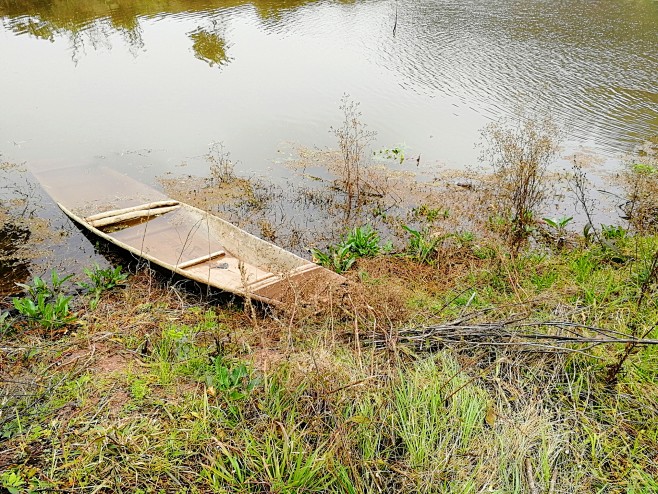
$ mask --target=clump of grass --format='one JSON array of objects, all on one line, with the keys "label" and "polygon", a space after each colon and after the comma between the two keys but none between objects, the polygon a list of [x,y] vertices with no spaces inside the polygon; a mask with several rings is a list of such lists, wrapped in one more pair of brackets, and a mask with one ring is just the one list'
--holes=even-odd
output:
[{"label": "clump of grass", "polygon": [[312,249],[313,261],[340,274],[344,273],[352,267],[358,258],[351,250],[348,245],[338,245],[329,245],[326,252],[316,249]]},{"label": "clump of grass", "polygon": [[410,234],[406,254],[413,259],[418,262],[426,264],[432,264],[436,259],[439,249],[444,237],[436,235],[432,235],[427,228],[421,231],[416,230],[406,225],[402,228]]}]

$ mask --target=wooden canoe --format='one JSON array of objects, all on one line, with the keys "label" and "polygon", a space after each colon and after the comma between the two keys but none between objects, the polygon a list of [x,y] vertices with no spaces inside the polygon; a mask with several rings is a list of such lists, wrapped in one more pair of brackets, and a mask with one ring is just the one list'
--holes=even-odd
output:
[{"label": "wooden canoe", "polygon": [[299,290],[316,297],[329,288],[346,282],[344,278],[318,265],[259,238],[220,218],[189,205],[171,199],[157,191],[126,176],[107,168],[77,169],[55,170],[35,174],[43,186],[66,215],[77,224],[101,238],[137,256],[179,275],[227,292],[269,303],[281,302],[293,290]]}]

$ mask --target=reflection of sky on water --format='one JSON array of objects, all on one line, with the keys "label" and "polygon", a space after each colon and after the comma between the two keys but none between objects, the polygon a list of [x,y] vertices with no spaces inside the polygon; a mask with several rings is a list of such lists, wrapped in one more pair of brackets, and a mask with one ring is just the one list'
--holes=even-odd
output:
[{"label": "reflection of sky on water", "polygon": [[[44,163],[103,163],[136,173],[143,168],[150,177],[187,162],[186,172],[200,172],[206,166],[200,158],[212,141],[223,141],[244,170],[268,174],[285,174],[271,162],[284,159],[282,144],[293,141],[309,146],[334,144],[328,128],[340,122],[339,99],[344,92],[362,103],[363,119],[379,133],[377,145],[390,147],[404,143],[410,154],[420,153],[426,166],[438,162],[459,167],[476,161],[478,132],[490,119],[509,114],[521,100],[533,108],[548,109],[568,124],[568,151],[584,145],[613,157],[627,150],[632,142],[658,132],[658,53],[658,5],[647,3],[624,9],[618,2],[597,3],[594,9],[589,2],[519,0],[515,2],[379,1],[334,2],[240,1],[149,2],[120,0],[108,9],[107,2],[21,2],[0,0],[0,56],[4,69],[0,84],[0,150],[7,158],[36,165]],[[396,3],[399,9],[396,36],[392,35]]]}]

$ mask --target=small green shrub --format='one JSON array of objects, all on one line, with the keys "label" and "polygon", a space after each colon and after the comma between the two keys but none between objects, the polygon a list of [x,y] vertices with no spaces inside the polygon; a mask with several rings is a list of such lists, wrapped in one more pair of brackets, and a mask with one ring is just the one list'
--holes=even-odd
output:
[{"label": "small green shrub", "polygon": [[476,237],[475,238],[475,234],[469,231],[466,231],[455,234],[455,239],[463,246],[468,246],[474,242]]},{"label": "small green shrub", "polygon": [[19,494],[24,492],[24,487],[26,483],[20,474],[14,471],[10,471],[8,470],[0,474],[0,484],[8,493],[13,494]]},{"label": "small green shrub", "polygon": [[52,294],[52,291],[41,277],[36,276],[31,284],[17,283],[15,284],[22,288],[27,294],[29,296],[36,299],[39,294],[44,294],[48,296]]},{"label": "small green shrub", "polygon": [[314,261],[325,267],[333,270],[338,273],[344,273],[353,265],[358,258],[367,257],[374,257],[392,249],[390,242],[382,246],[379,233],[368,225],[367,226],[354,228],[338,245],[329,245],[326,253],[317,249],[312,249],[312,253]]},{"label": "small green shrub", "polygon": [[148,384],[145,380],[137,378],[130,383],[130,393],[134,399],[138,401],[142,401],[150,392],[150,388]]},{"label": "small green shrub", "polygon": [[31,284],[16,283],[16,285],[22,288],[26,292],[28,296],[35,300],[39,294],[43,294],[47,297],[52,297],[62,292],[64,283],[70,279],[74,275],[68,275],[62,278],[58,274],[54,268],[51,272],[51,286],[49,287],[45,281],[39,276],[35,277]]},{"label": "small green shrub", "polygon": [[430,264],[434,262],[438,253],[438,245],[446,238],[442,237],[432,237],[427,229],[421,231],[415,230],[406,225],[402,227],[411,234],[406,251],[407,255],[418,262],[426,264]]},{"label": "small green shrub", "polygon": [[36,301],[29,297],[17,298],[12,299],[14,306],[20,314],[32,321],[48,329],[52,329],[60,327],[75,321],[75,316],[70,313],[69,303],[72,297],[60,294],[52,300],[43,293],[37,295]]},{"label": "small green shrub", "polygon": [[[54,269],[51,273],[51,282],[50,286],[40,277],[35,277],[31,284],[16,284],[24,289],[26,296],[13,298],[13,305],[20,315],[26,318],[29,322],[40,325],[50,330],[64,326],[75,321],[76,317],[71,313],[69,305],[72,297],[62,294],[64,283],[72,277],[72,274],[61,278]],[[6,317],[1,321],[5,322]]]},{"label": "small green shrub", "polygon": [[631,167],[632,171],[639,174],[646,175],[651,175],[655,174],[658,170],[656,167],[650,164],[640,163],[634,163]]},{"label": "small green shrub", "polygon": [[573,219],[573,217],[568,217],[564,216],[560,218],[543,218],[544,222],[546,222],[548,226],[555,230],[559,235],[564,234],[567,226]]},{"label": "small green shrub", "polygon": [[218,391],[222,393],[229,400],[233,401],[242,399],[248,396],[260,382],[260,380],[252,377],[250,371],[244,363],[240,363],[233,365],[219,356],[212,359],[213,363],[212,374],[208,376],[206,380],[209,386],[213,386]]},{"label": "small green shrub", "polygon": [[548,225],[551,231],[548,236],[551,240],[555,242],[558,249],[560,249],[564,247],[566,240],[567,233],[566,228],[569,223],[573,220],[573,217],[563,216],[559,218],[542,218],[544,222]]},{"label": "small green shrub", "polygon": [[93,310],[97,305],[103,292],[125,284],[127,278],[127,274],[121,272],[121,267],[103,269],[96,265],[91,269],[85,268],[85,273],[91,281],[91,283],[83,282],[77,284],[88,291],[92,297],[90,305]]},{"label": "small green shrub", "polygon": [[351,252],[357,257],[374,257],[384,252],[392,250],[390,243],[382,246],[380,236],[378,232],[368,225],[367,226],[354,228],[348,235],[342,244],[348,247]]},{"label": "small green shrub", "polygon": [[351,252],[348,246],[342,246],[330,245],[326,253],[316,249],[312,249],[313,261],[326,268],[330,269],[340,274],[346,272],[355,263],[357,258],[355,254]]},{"label": "small green shrub", "polygon": [[172,324],[162,329],[162,336],[160,340],[154,343],[152,355],[155,361],[173,363],[183,361],[189,358],[194,348],[193,342],[196,333],[195,328],[185,325],[178,325]]},{"label": "small green shrub", "polygon": [[605,225],[601,224],[601,232],[603,237],[608,240],[622,240],[626,238],[628,231],[621,226],[611,225]]}]

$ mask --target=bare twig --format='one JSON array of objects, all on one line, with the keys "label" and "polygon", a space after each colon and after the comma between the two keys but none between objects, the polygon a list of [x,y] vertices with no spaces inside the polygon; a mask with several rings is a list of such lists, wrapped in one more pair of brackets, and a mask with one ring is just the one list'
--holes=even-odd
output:
[{"label": "bare twig", "polygon": [[532,465],[530,458],[526,458],[524,463],[525,463],[526,474],[529,490],[531,494],[539,494],[539,491],[535,482]]}]

